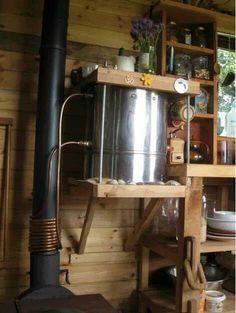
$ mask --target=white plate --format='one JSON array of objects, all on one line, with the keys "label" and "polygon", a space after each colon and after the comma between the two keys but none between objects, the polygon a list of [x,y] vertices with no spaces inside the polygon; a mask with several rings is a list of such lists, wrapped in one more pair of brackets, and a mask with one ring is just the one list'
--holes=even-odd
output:
[{"label": "white plate", "polygon": [[226,231],[235,232],[236,228],[235,226],[236,226],[234,221],[230,221],[226,220],[213,218],[207,217],[207,224],[210,228],[214,228],[215,230],[219,230],[223,232]]},{"label": "white plate", "polygon": [[216,240],[235,240],[236,238],[236,237],[229,237],[221,236],[211,235],[207,234],[207,238],[209,239]]},{"label": "white plate", "polygon": [[236,237],[236,235],[234,234],[220,233],[215,232],[211,231],[208,231],[208,234],[211,235],[217,236],[232,237]]}]

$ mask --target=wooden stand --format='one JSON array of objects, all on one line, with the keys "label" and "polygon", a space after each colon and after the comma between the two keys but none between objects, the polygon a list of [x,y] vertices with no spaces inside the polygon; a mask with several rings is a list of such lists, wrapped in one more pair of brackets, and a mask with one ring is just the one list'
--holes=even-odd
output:
[{"label": "wooden stand", "polygon": [[[118,185],[100,184],[89,182],[82,182],[74,180],[70,180],[70,184],[87,189],[90,195],[86,217],[83,227],[79,245],[79,253],[84,253],[85,248],[91,225],[94,214],[94,209],[91,202],[93,198],[140,198],[140,219],[136,224],[133,231],[129,236],[125,244],[125,250],[129,251],[133,249],[138,245],[140,246],[138,291],[139,289],[139,312],[145,312],[146,307],[151,308],[152,313],[159,312],[163,313],[172,312],[180,313],[184,312],[193,313],[197,313],[200,296],[200,290],[204,284],[199,284],[199,279],[200,253],[227,251],[235,250],[234,242],[230,241],[212,241],[208,240],[204,243],[200,245],[201,209],[203,177],[221,177],[234,178],[234,166],[212,165],[185,165],[173,166],[169,167],[169,175],[176,178],[185,185],[178,186],[146,185]],[[161,240],[158,236],[147,236],[143,235],[150,225],[159,208],[162,204],[164,198],[181,198],[180,204],[178,232],[178,241]],[[149,269],[149,259],[150,251],[157,253],[177,266],[176,293],[174,294],[169,290],[162,290],[150,289],[148,285]],[[187,277],[185,265],[187,256],[186,247],[186,242],[188,238],[194,238],[194,247],[189,261],[191,270],[192,285],[196,286],[196,290],[192,290],[186,282]]]}]

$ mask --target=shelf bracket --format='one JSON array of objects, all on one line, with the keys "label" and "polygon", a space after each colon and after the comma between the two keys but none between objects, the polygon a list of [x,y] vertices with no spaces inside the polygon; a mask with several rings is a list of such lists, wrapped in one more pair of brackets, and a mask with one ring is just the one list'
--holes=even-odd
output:
[{"label": "shelf bracket", "polygon": [[92,190],[89,198],[87,210],[86,214],[85,219],[82,230],[79,243],[79,248],[78,252],[79,254],[83,254],[85,250],[85,245],[86,247],[87,240],[91,227],[95,211],[95,206],[93,203],[93,193]]},{"label": "shelf bracket", "polygon": [[162,198],[152,198],[149,202],[144,211],[143,217],[137,222],[132,233],[128,238],[125,244],[125,251],[129,251],[133,250],[135,246],[144,232],[150,225],[154,217],[165,200]]}]

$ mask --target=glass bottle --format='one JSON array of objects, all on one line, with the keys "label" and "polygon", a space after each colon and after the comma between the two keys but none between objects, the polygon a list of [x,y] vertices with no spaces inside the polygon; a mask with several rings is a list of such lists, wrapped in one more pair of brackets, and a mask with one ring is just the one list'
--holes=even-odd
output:
[{"label": "glass bottle", "polygon": [[204,27],[202,26],[198,26],[195,31],[195,38],[194,43],[196,46],[205,47],[206,47],[206,32]]},{"label": "glass bottle", "polygon": [[170,21],[168,25],[167,26],[167,40],[172,41],[178,42],[178,30],[177,25],[175,21]]}]

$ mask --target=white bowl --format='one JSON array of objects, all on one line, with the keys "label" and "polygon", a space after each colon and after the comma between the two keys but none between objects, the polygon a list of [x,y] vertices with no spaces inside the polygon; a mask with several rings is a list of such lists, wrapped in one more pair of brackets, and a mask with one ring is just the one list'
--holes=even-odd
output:
[{"label": "white bowl", "polygon": [[217,230],[235,232],[235,221],[226,220],[213,218],[207,217],[207,222],[208,226]]},{"label": "white bowl", "polygon": [[236,215],[235,212],[229,211],[216,211],[213,213],[213,217],[216,219],[220,219],[230,221],[234,221],[235,223],[236,219]]}]

